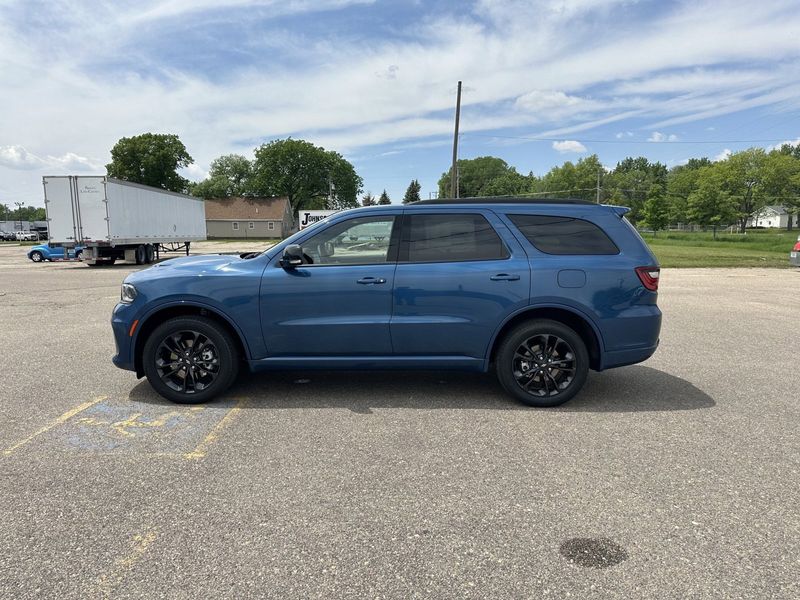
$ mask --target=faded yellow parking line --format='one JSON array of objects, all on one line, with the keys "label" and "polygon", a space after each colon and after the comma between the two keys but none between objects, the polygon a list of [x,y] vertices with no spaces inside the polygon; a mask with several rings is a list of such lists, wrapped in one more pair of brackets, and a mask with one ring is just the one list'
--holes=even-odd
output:
[{"label": "faded yellow parking line", "polygon": [[156,531],[147,531],[143,533],[135,535],[133,539],[133,545],[131,551],[125,556],[116,560],[111,570],[101,576],[97,579],[96,592],[95,596],[105,598],[111,597],[113,591],[124,579],[132,568],[142,557],[145,553],[149,545],[156,539],[157,535]]},{"label": "faded yellow parking line", "polygon": [[3,450],[3,455],[10,455],[18,449],[44,433],[61,424],[90,407],[102,401],[107,399],[107,396],[100,396],[83,403],[63,414],[55,420],[44,426],[22,440]]},{"label": "faded yellow parking line", "polygon": [[235,417],[241,411],[248,398],[240,398],[237,402],[235,406],[231,408],[198,445],[194,450],[183,455],[186,460],[197,460],[204,457],[208,449],[218,438],[219,434]]}]

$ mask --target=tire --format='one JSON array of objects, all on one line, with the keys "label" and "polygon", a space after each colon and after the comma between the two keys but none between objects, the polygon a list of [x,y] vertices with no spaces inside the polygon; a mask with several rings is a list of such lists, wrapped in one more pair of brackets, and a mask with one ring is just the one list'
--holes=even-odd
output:
[{"label": "tire", "polygon": [[145,260],[146,264],[150,264],[154,262],[155,254],[154,248],[152,244],[148,244],[145,248]]},{"label": "tire", "polygon": [[138,245],[135,251],[135,261],[137,265],[145,264],[146,260],[146,251],[144,245]]},{"label": "tire", "polygon": [[30,258],[33,262],[43,262],[44,258],[42,253],[39,251],[35,251],[31,253]]},{"label": "tire", "polygon": [[[142,353],[142,362],[147,379],[155,391],[168,400],[183,404],[197,404],[206,402],[218,396],[228,389],[238,376],[239,358],[235,342],[229,333],[215,321],[204,317],[187,316],[171,319],[158,326],[147,338]],[[192,348],[201,344],[204,350],[195,356],[191,356]],[[179,349],[190,354],[179,355]]]},{"label": "tire", "polygon": [[496,372],[499,382],[511,396],[530,406],[537,407],[553,407],[563,404],[575,396],[584,385],[588,374],[589,358],[585,343],[573,329],[557,321],[541,319],[535,319],[520,324],[511,330],[504,338],[496,354]]}]

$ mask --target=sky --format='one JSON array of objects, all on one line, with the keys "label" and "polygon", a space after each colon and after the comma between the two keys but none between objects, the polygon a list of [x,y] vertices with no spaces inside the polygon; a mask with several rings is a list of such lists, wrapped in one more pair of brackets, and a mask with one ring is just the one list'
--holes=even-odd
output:
[{"label": "sky", "polygon": [[589,0],[116,0],[0,0],[0,203],[43,206],[41,176],[47,174],[102,174],[117,139],[145,132],[178,134],[195,161],[183,174],[194,181],[204,178],[214,157],[235,152],[251,158],[258,145],[284,137],[302,138],[345,155],[364,179],[364,190],[377,195],[384,189],[398,203],[412,178],[420,181],[426,199],[451,163],[456,82],[463,81],[459,158],[498,155],[523,173],[545,174],[551,167],[595,153],[609,169],[626,156],[645,156],[673,167],[695,156],[723,160],[729,153],[752,146],[772,147],[784,141],[800,141],[800,2],[796,0],[743,1]]}]

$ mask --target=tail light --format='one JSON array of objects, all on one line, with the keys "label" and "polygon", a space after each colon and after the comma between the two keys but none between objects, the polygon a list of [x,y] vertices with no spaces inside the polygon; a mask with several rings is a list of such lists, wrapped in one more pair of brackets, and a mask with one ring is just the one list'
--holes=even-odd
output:
[{"label": "tail light", "polygon": [[637,267],[635,270],[644,287],[648,290],[654,292],[658,290],[660,270],[660,267],[645,266]]}]

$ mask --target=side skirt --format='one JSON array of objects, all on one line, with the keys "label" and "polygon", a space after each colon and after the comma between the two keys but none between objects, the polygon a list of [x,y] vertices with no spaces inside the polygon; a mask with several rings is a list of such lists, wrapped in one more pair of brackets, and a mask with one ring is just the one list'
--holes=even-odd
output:
[{"label": "side skirt", "polygon": [[305,357],[271,357],[263,359],[247,361],[252,372],[271,370],[439,370],[486,371],[487,367],[485,360],[471,357],[459,356],[358,356],[335,357],[327,356]]}]

